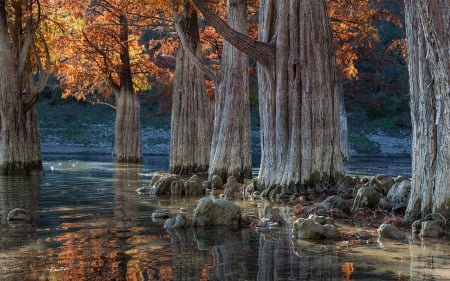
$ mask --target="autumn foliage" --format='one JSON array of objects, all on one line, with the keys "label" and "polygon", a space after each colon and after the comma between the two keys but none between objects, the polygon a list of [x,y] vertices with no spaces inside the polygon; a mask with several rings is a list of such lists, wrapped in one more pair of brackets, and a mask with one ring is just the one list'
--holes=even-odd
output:
[{"label": "autumn foliage", "polygon": [[381,3],[386,1],[384,0],[328,0],[329,10],[336,47],[337,64],[343,73],[347,78],[357,78],[358,72],[355,63],[359,57],[358,52],[358,48],[374,48],[376,43],[380,40],[378,30],[376,25],[376,21],[383,20],[387,20],[392,21],[401,26],[400,20],[391,13],[383,9],[379,8]]},{"label": "autumn foliage", "polygon": [[[126,46],[129,54],[134,90],[139,92],[148,90],[153,84],[171,82],[175,51],[178,46],[178,39],[173,29],[170,5],[170,1],[147,0],[143,1],[132,0],[126,1],[115,0],[88,2],[90,1],[46,0],[44,6],[48,19],[44,35],[52,49],[54,68],[64,89],[64,97],[73,96],[79,99],[93,98],[98,100],[100,96],[110,96],[115,86],[120,84],[119,79],[121,66],[120,50]],[[400,25],[400,20],[379,6],[386,0],[328,0],[329,10],[335,42],[338,65],[345,78],[358,78],[358,71],[355,65],[360,56],[358,50],[363,47],[372,48],[380,40],[376,24],[377,20],[390,20]],[[200,33],[204,58],[211,66],[216,67],[220,64],[223,40],[207,22],[202,21]],[[258,1],[248,1],[249,9],[249,31],[251,37],[257,38],[257,25]],[[226,0],[209,1],[209,4],[226,20]],[[128,42],[120,42],[120,17],[126,17],[128,24]],[[401,45],[401,41],[393,42],[393,46]],[[182,5],[184,1],[176,1],[177,5]]]},{"label": "autumn foliage", "polygon": [[[155,30],[161,33],[165,32],[167,21],[166,7],[160,1],[99,1],[91,2],[66,1],[60,0],[53,13],[55,25],[52,36],[55,57],[54,58],[57,73],[64,91],[63,97],[73,96],[80,100],[93,95],[96,100],[100,96],[110,96],[115,88],[120,88],[122,82],[120,78],[125,66],[123,56],[128,53],[134,91],[140,92],[148,90],[155,80],[166,81],[171,79],[171,72],[166,68],[157,66],[151,56],[159,55],[154,49],[157,45],[159,52],[173,52],[173,45],[172,40],[166,40],[166,44],[143,42],[142,38],[148,30]],[[124,32],[126,32],[126,41],[124,37]]]}]

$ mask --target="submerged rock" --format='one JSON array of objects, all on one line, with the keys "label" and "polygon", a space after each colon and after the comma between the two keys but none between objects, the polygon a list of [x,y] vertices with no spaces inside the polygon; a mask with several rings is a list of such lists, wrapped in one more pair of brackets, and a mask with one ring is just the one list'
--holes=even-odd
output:
[{"label": "submerged rock", "polygon": [[188,218],[183,214],[178,214],[174,217],[167,218],[164,224],[164,228],[167,229],[168,229],[186,228],[190,226]]},{"label": "submerged rock", "polygon": [[193,175],[186,181],[184,187],[185,191],[185,195],[199,195],[203,194],[203,190],[202,183],[198,175]]},{"label": "submerged rock", "polygon": [[367,186],[368,187],[364,186],[359,189],[355,198],[353,208],[352,206],[352,211],[355,211],[362,208],[376,209],[378,207],[381,196],[379,192],[375,187]]},{"label": "submerged rock", "polygon": [[281,216],[279,208],[273,208],[270,206],[266,206],[264,209],[263,218],[268,220],[269,224],[273,226],[275,225],[279,226],[286,225],[286,223],[285,219]]},{"label": "submerged rock", "polygon": [[152,179],[151,184],[150,182],[151,189],[150,191],[151,195],[159,196],[160,195],[170,195],[171,191],[171,186],[172,182],[177,181],[179,180],[178,176],[170,174],[165,174],[167,175],[155,175]]},{"label": "submerged rock", "polygon": [[181,181],[177,180],[175,180],[171,182],[170,191],[172,196],[180,196],[184,194],[185,193],[185,189],[184,185]]},{"label": "submerged rock", "polygon": [[439,222],[435,221],[425,221],[421,223],[421,227],[420,236],[422,237],[437,238],[445,234],[444,230]]},{"label": "submerged rock", "polygon": [[421,237],[425,237],[436,238],[442,236],[446,234],[446,229],[444,228],[448,225],[447,219],[439,214],[432,214],[413,222],[412,227],[412,234],[420,234]]},{"label": "submerged rock", "polygon": [[223,187],[223,181],[221,177],[217,175],[213,175],[211,181],[211,189],[215,190],[216,189],[222,189]]},{"label": "submerged rock", "polygon": [[157,209],[159,210],[154,210],[156,211],[151,214],[152,219],[165,219],[169,218],[173,216],[168,210],[164,209]]},{"label": "submerged rock", "polygon": [[193,215],[192,225],[197,227],[214,226],[232,226],[236,227],[240,225],[241,213],[240,208],[236,205],[230,202],[225,200],[219,199],[214,200],[209,197],[204,198],[200,199],[196,208],[194,211],[194,217]]},{"label": "submerged rock", "polygon": [[386,195],[390,189],[394,184],[394,179],[388,176],[383,174],[378,174],[380,175],[375,175],[370,182],[370,184],[375,186],[382,191],[383,195]]},{"label": "submerged rock", "polygon": [[234,199],[236,195],[236,193],[239,193],[239,189],[240,185],[239,184],[234,176],[229,176],[225,185],[224,186],[224,199]]},{"label": "submerged rock", "polygon": [[402,181],[394,184],[389,191],[387,195],[387,200],[392,211],[402,210],[406,209],[407,204],[408,204],[409,197],[411,190],[411,182],[408,180],[404,180]]},{"label": "submerged rock", "polygon": [[339,237],[339,232],[336,226],[333,224],[326,218],[322,216],[311,215],[307,218],[300,218],[296,220],[293,224],[293,237],[297,239],[334,239]]},{"label": "submerged rock", "polygon": [[397,240],[401,240],[405,239],[406,236],[404,231],[395,226],[391,224],[381,224],[377,231],[380,238],[385,238]]},{"label": "submerged rock", "polygon": [[20,208],[15,208],[8,213],[7,218],[8,221],[18,221],[27,222],[31,220],[31,215],[27,210]]},{"label": "submerged rock", "polygon": [[325,207],[325,208],[336,209],[340,210],[345,213],[349,213],[350,212],[350,208],[342,197],[337,195],[333,195],[328,197],[318,205]]}]

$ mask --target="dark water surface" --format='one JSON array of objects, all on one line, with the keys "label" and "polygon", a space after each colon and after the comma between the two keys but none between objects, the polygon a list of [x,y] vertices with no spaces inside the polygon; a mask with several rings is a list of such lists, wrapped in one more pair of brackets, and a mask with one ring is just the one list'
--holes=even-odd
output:
[{"label": "dark water surface", "polygon": [[[249,229],[235,230],[217,228],[176,230],[168,232],[163,229],[161,221],[153,221],[150,216],[155,209],[165,208],[177,213],[184,207],[191,216],[199,197],[185,198],[154,198],[148,195],[138,195],[135,190],[148,184],[153,172],[167,169],[167,156],[152,156],[141,166],[113,164],[106,156],[45,155],[44,160],[45,175],[41,177],[0,177],[0,281],[47,280],[53,281],[68,280],[450,280],[450,244],[449,240],[439,241],[410,239],[404,242],[389,241],[369,242],[358,245],[350,245],[343,241],[315,243],[306,241],[295,241],[290,238],[290,229],[286,228],[257,233]],[[8,212],[17,207],[29,210],[34,218],[28,223],[13,223],[6,220]],[[236,201],[244,211],[258,211],[269,202],[258,201]],[[286,215],[289,211],[288,206],[279,206]]]}]

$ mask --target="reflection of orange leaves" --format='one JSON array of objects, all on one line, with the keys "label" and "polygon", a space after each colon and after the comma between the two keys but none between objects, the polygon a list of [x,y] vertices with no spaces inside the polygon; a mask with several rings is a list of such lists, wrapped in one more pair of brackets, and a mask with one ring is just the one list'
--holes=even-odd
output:
[{"label": "reflection of orange leaves", "polygon": [[352,262],[346,262],[341,265],[341,269],[345,277],[345,280],[350,280],[350,277],[351,275],[354,271],[354,267]]}]

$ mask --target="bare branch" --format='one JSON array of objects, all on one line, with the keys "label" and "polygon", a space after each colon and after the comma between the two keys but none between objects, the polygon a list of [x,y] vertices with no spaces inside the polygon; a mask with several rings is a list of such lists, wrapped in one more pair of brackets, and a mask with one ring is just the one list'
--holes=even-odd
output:
[{"label": "bare branch", "polygon": [[206,75],[213,81],[216,81],[217,77],[217,75],[216,71],[207,65],[200,59],[192,48],[190,43],[179,22],[179,17],[174,4],[174,1],[172,0],[171,3],[173,13],[174,17],[174,21],[175,27],[180,39],[183,48],[192,60],[195,65]]},{"label": "bare branch", "polygon": [[94,105],[105,105],[115,110],[118,109],[115,106],[109,103],[100,101],[88,100],[86,100],[90,103]]},{"label": "bare branch", "polygon": [[252,38],[237,31],[232,28],[209,8],[204,0],[190,0],[197,8],[214,28],[215,28],[217,32],[223,36],[225,40],[232,44],[236,48],[259,62],[264,67],[270,70],[275,59],[275,48],[266,43],[252,39]]}]

